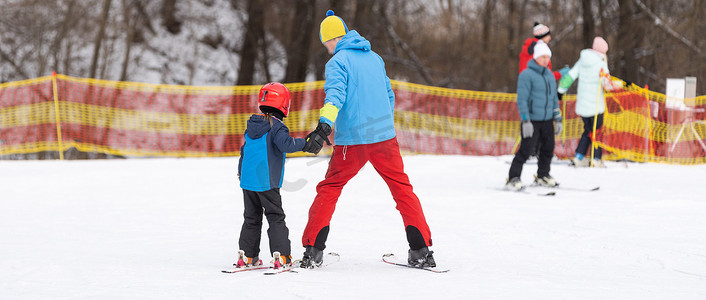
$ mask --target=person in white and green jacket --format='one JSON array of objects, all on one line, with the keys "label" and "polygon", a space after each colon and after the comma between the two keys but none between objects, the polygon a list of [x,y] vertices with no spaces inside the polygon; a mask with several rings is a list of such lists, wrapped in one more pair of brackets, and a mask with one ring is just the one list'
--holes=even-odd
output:
[{"label": "person in white and green jacket", "polygon": [[[574,112],[582,118],[584,125],[584,131],[575,150],[575,157],[571,158],[571,162],[578,167],[590,166],[590,160],[584,157],[592,155],[589,151],[592,142],[595,119],[596,139],[600,141],[600,134],[603,123],[603,117],[605,110],[604,87],[603,81],[610,78],[606,54],[608,50],[608,43],[601,37],[595,37],[591,49],[585,49],[581,51],[579,60],[574,65],[559,81],[558,93],[565,94],[575,80],[580,78],[578,85],[576,108]],[[599,147],[594,150],[594,166],[604,167],[605,166],[601,159],[603,150]]]}]

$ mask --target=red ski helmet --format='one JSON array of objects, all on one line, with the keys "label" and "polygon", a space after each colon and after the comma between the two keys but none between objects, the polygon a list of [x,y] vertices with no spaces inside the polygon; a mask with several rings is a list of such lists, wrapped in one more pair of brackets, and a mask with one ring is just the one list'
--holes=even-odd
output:
[{"label": "red ski helmet", "polygon": [[262,107],[270,107],[276,109],[284,114],[285,117],[288,116],[291,101],[290,97],[290,93],[288,89],[283,84],[275,82],[270,82],[272,83],[265,84],[260,90],[258,98],[258,105],[262,110]]}]

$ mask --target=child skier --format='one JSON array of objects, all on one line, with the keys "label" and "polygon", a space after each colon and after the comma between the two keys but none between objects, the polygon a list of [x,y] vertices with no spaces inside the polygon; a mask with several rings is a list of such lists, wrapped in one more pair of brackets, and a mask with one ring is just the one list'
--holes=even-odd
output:
[{"label": "child skier", "polygon": [[[575,152],[575,157],[570,160],[575,167],[585,167],[591,164],[590,159],[585,159],[586,155],[590,156],[589,148],[593,143],[594,138],[600,141],[600,136],[605,108],[604,89],[613,90],[612,82],[606,82],[610,78],[606,55],[608,48],[607,42],[602,37],[595,37],[591,49],[585,49],[581,51],[579,59],[569,72],[561,78],[558,89],[559,94],[564,94],[576,79],[580,79],[578,84],[577,99],[575,112],[583,119],[584,131]],[[601,147],[596,147],[594,153],[593,166],[605,167],[602,159],[602,151]]]},{"label": "child skier", "polygon": [[259,257],[263,212],[269,224],[268,234],[270,250],[273,254],[275,268],[285,265],[291,267],[291,245],[288,237],[289,231],[286,225],[280,192],[283,178],[285,154],[301,151],[307,142],[302,138],[294,138],[289,135],[289,129],[281,122],[288,114],[291,100],[289,90],[283,85],[279,83],[268,83],[261,88],[258,98],[258,104],[262,114],[253,114],[247,122],[247,127],[245,133],[245,142],[241,149],[241,155],[238,167],[238,175],[244,198],[244,222],[240,233],[239,244],[240,249],[238,260],[235,265],[238,268],[263,265]]}]

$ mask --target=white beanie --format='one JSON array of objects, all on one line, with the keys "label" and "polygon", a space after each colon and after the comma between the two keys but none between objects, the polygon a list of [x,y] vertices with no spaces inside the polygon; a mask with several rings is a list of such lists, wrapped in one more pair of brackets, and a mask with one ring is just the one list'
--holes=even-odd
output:
[{"label": "white beanie", "polygon": [[549,57],[553,56],[550,49],[546,43],[542,42],[537,42],[534,48],[534,52],[533,57],[535,59],[539,57],[544,55],[548,55]]}]

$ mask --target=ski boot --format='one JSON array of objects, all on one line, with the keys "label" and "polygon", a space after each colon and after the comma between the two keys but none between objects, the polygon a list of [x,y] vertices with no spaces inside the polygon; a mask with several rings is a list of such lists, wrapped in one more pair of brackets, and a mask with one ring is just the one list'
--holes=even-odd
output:
[{"label": "ski boot", "polygon": [[276,251],[273,254],[273,259],[272,264],[273,262],[273,268],[276,270],[283,268],[287,268],[292,266],[292,261],[291,256],[287,255],[281,255],[280,252]]},{"label": "ski boot", "polygon": [[598,159],[594,159],[592,162],[592,167],[602,168],[606,168],[606,166],[604,162],[602,160]]},{"label": "ski boot", "polygon": [[433,251],[430,251],[427,246],[417,250],[410,249],[408,253],[408,264],[414,267],[421,268],[432,267],[436,267],[435,261],[433,257]]},{"label": "ski boot", "polygon": [[537,175],[535,175],[535,184],[545,187],[555,187],[559,185],[557,181],[552,177],[548,175],[547,176],[537,177]]},{"label": "ski boot", "polygon": [[585,156],[579,153],[577,153],[574,158],[570,158],[570,165],[571,165],[578,168],[579,167],[589,167],[590,165],[590,159],[586,158],[585,157]]},{"label": "ski boot", "polygon": [[519,177],[514,177],[514,178],[507,180],[506,185],[507,186],[505,186],[507,190],[515,191],[519,191],[523,189],[524,189],[524,187]]},{"label": "ski boot", "polygon": [[258,266],[263,264],[262,260],[260,260],[257,256],[255,257],[247,257],[245,256],[245,252],[243,250],[239,250],[238,253],[238,259],[236,263],[233,265],[237,268],[242,268],[254,266]]},{"label": "ski boot", "polygon": [[301,260],[300,267],[303,268],[307,268],[312,269],[312,268],[321,266],[323,262],[323,251],[312,246],[306,246],[305,251]]}]

